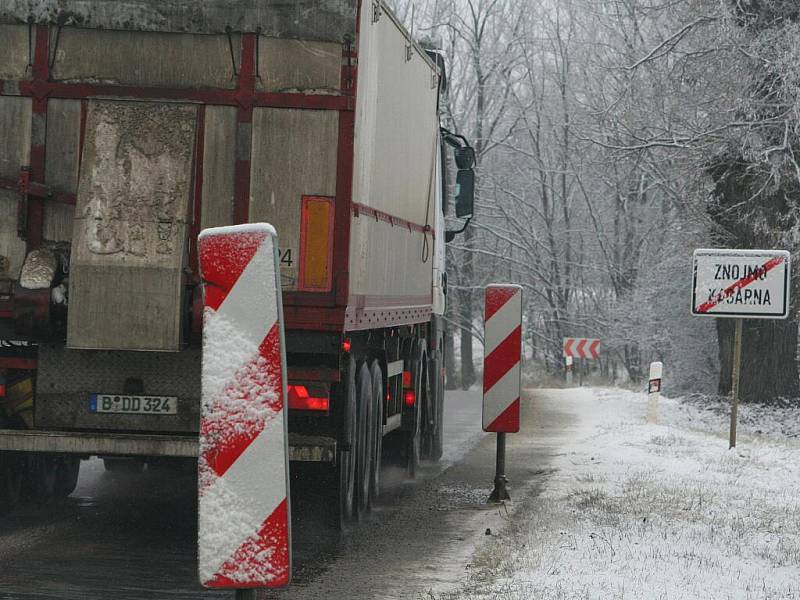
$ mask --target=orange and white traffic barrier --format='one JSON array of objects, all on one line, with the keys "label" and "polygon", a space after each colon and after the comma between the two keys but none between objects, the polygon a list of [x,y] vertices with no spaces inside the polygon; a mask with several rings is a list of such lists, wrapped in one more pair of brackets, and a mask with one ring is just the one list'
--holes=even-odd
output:
[{"label": "orange and white traffic barrier", "polygon": [[276,231],[267,223],[205,229],[198,238],[199,260],[204,289],[202,387],[198,468],[199,520],[198,543],[199,577],[204,586],[222,588],[276,587],[286,585],[290,580],[291,560],[285,359]]}]

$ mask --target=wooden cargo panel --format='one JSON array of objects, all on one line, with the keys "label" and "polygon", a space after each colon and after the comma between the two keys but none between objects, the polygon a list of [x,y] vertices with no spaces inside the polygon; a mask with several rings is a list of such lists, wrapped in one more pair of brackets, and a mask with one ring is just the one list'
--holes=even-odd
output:
[{"label": "wooden cargo panel", "polygon": [[281,254],[281,274],[283,290],[291,291],[297,290],[300,253],[299,245],[302,196],[334,196],[336,191],[336,164],[338,121],[338,112],[324,111],[258,108],[254,110],[251,185],[250,222],[267,221],[276,227]]},{"label": "wooden cargo panel", "polygon": [[[52,70],[52,78],[58,81],[98,83],[139,86],[172,87],[198,87],[235,88],[236,80],[227,36],[209,36],[129,31],[108,31],[100,29],[62,28]],[[240,35],[232,35],[235,59],[239,65]]]},{"label": "wooden cargo panel", "polygon": [[259,75],[258,88],[266,91],[305,92],[335,94],[339,93],[340,87],[342,54],[342,44],[332,43],[259,37]]},{"label": "wooden cargo panel", "polygon": [[0,59],[0,79],[21,79],[25,77],[28,69],[29,57],[29,34],[27,25],[6,25],[0,24]]},{"label": "wooden cargo panel", "polygon": [[[81,101],[75,100],[52,99],[48,102],[47,115],[46,147],[51,159],[45,162],[45,181],[47,185],[56,190],[73,194],[77,193],[80,152]],[[54,202],[45,202],[44,207],[43,238],[50,241],[71,241],[75,207]]]},{"label": "wooden cargo panel", "polygon": [[25,257],[25,242],[17,236],[17,205],[19,196],[15,193],[0,189],[0,279],[18,279],[21,267]]},{"label": "wooden cargo panel", "polygon": [[180,349],[183,277],[187,248],[187,223],[197,109],[188,106],[148,103],[97,101],[89,105],[74,227],[70,269],[70,303],[67,338],[69,347],[122,349],[175,350]]},{"label": "wooden cargo panel", "polygon": [[201,217],[201,229],[233,224],[234,183],[235,171],[236,116],[237,108],[224,106],[206,106],[205,114],[203,176]]}]

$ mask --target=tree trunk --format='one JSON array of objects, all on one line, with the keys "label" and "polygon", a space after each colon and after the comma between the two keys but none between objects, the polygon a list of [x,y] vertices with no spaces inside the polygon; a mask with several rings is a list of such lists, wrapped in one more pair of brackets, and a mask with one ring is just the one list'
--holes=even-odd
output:
[{"label": "tree trunk", "polygon": [[454,390],[458,388],[458,380],[456,372],[456,368],[454,352],[454,337],[452,332],[451,325],[446,325],[444,334],[445,354],[445,367],[446,381],[445,386],[447,390]]},{"label": "tree trunk", "polygon": [[459,308],[460,310],[462,329],[460,333],[461,367],[461,386],[463,390],[469,389],[475,381],[475,374],[472,347],[473,340],[471,334],[465,329],[471,325],[472,315],[471,291],[467,290],[463,290]]},{"label": "tree trunk", "polygon": [[[743,326],[742,361],[740,373],[739,394],[741,402],[758,402],[773,403],[780,398],[797,398],[800,394],[800,386],[798,382],[797,349],[798,331],[797,321],[757,320],[744,320]],[[735,323],[734,319],[717,319],[717,327],[719,344],[720,376],[718,389],[720,394],[727,395],[731,392],[733,346]]]}]

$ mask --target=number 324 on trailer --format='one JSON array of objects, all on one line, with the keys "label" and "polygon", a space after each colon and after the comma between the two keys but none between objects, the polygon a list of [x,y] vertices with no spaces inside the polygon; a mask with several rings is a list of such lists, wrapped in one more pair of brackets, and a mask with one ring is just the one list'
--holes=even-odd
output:
[{"label": "number 324 on trailer", "polygon": [[789,308],[790,258],[789,252],[777,250],[741,250],[699,249],[694,251],[692,314],[699,316],[771,319],[783,319],[787,317]]}]

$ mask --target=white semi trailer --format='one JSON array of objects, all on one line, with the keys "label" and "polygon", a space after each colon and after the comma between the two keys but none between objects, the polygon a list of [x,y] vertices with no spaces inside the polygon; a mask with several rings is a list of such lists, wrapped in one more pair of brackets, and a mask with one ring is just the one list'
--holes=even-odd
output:
[{"label": "white semi trailer", "polygon": [[343,522],[367,509],[378,490],[381,456],[394,451],[413,472],[421,457],[436,459],[442,452],[444,260],[447,165],[451,149],[458,165],[456,216],[471,216],[474,156],[465,139],[440,129],[438,106],[445,82],[442,58],[421,48],[380,0],[360,3],[355,0],[118,0],[32,0],[0,2],[0,293],[0,511],[7,511],[26,495],[41,500],[73,491],[82,456],[102,456],[109,468],[138,468],[150,460],[196,456],[200,384],[201,300],[195,241],[201,228],[264,220],[274,225],[279,236],[289,382],[291,460],[330,462],[337,520]]}]

